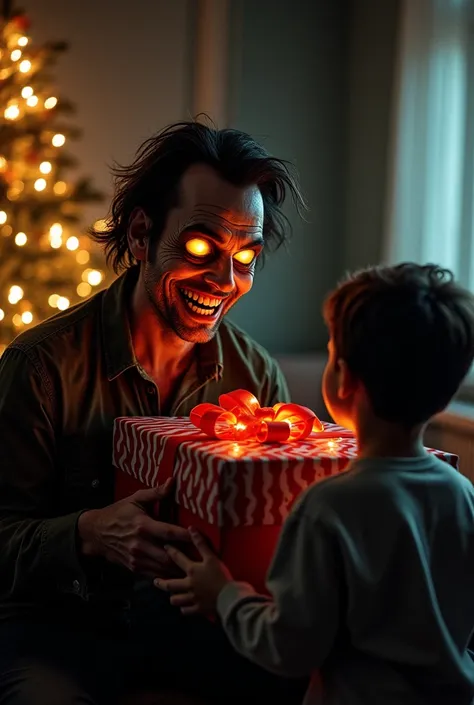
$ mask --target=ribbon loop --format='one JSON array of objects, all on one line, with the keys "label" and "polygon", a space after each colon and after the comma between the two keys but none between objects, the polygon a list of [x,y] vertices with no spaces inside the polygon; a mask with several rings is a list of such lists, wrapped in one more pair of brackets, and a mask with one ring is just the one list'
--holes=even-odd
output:
[{"label": "ribbon loop", "polygon": [[272,407],[261,407],[256,397],[246,390],[236,390],[219,396],[219,405],[207,403],[200,404],[193,408],[190,414],[190,420],[197,427],[211,437],[226,440],[240,441],[251,440],[263,443],[280,443],[301,440],[310,435],[312,431],[321,431],[325,428],[313,411],[306,407],[292,403],[278,403]]}]

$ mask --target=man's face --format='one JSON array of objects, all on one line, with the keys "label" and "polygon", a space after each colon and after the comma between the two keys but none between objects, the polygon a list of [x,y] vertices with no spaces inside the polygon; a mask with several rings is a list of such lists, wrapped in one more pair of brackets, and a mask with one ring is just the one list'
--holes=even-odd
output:
[{"label": "man's face", "polygon": [[255,186],[241,188],[233,186],[221,178],[212,168],[205,165],[195,165],[184,174],[180,184],[179,205],[170,210],[164,229],[155,248],[151,248],[144,269],[144,282],[148,298],[159,318],[181,338],[189,342],[204,343],[213,337],[223,317],[242,295],[246,294],[252,287],[256,261],[263,247],[263,202],[259,189]]}]

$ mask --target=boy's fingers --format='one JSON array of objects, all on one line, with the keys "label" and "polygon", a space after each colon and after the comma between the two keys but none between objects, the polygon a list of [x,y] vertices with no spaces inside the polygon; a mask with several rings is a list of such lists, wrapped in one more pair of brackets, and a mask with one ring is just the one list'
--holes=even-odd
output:
[{"label": "boy's fingers", "polygon": [[154,581],[155,586],[163,591],[175,594],[183,593],[187,593],[190,588],[190,582],[188,578],[171,579],[165,580],[157,577]]},{"label": "boy's fingers", "polygon": [[193,527],[189,527],[189,533],[194,544],[202,558],[210,557],[215,555],[212,550],[209,546],[206,540],[199,531]]},{"label": "boy's fingers", "polygon": [[170,599],[170,603],[174,606],[179,607],[190,607],[195,605],[195,601],[194,597],[192,593],[187,592],[185,593],[172,595]]},{"label": "boy's fingers", "polygon": [[193,564],[193,561],[190,559],[183,553],[174,547],[169,545],[165,545],[164,547],[168,555],[181,569],[187,573],[189,569]]}]

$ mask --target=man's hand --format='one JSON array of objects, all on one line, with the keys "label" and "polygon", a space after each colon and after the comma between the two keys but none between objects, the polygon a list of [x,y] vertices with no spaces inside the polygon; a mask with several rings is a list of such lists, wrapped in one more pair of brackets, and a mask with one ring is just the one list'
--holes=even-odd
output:
[{"label": "man's hand", "polygon": [[173,482],[169,480],[163,486],[138,491],[133,495],[101,509],[87,511],[80,515],[78,523],[78,532],[81,550],[84,555],[101,556],[111,562],[122,565],[135,573],[154,578],[158,575],[166,577],[177,574],[176,566],[162,546],[167,542],[190,542],[189,532],[183,528],[155,520],[149,514],[151,508],[168,495]]},{"label": "man's hand", "polygon": [[228,569],[217,557],[209,547],[205,540],[197,530],[190,527],[189,531],[191,538],[203,561],[194,561],[172,546],[165,546],[166,551],[176,565],[186,573],[186,578],[165,580],[158,578],[154,581],[155,586],[166,592],[172,593],[170,601],[172,605],[180,607],[183,614],[210,613],[215,611],[218,596],[223,587],[233,579]]}]

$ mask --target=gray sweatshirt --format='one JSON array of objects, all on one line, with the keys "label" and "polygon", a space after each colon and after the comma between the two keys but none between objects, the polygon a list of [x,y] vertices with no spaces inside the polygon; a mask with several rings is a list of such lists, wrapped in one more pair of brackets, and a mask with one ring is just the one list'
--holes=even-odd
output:
[{"label": "gray sweatshirt", "polygon": [[271,598],[258,594],[247,584],[232,582],[223,589],[218,600],[218,611],[229,639],[237,651],[268,670],[287,676],[312,676],[304,705],[467,705],[474,701],[474,664],[468,646],[474,630],[474,488],[468,480],[442,461],[428,455],[416,458],[360,460],[353,463],[347,472],[310,487],[300,498],[284,526],[266,581]]}]

